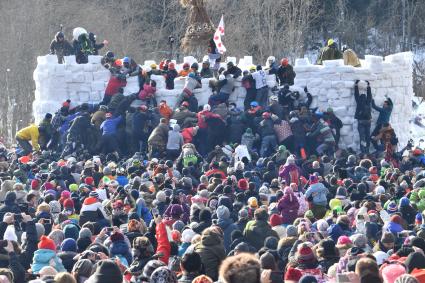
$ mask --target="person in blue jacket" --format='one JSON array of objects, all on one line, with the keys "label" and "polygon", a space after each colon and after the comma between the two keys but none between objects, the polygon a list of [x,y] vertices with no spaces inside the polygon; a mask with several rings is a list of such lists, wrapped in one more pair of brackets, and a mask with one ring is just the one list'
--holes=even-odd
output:
[{"label": "person in blue jacket", "polygon": [[[380,113],[376,122],[376,126],[372,132],[371,137],[373,137],[379,134],[380,130],[384,124],[389,123],[391,115],[393,108],[393,103],[391,99],[390,98],[386,98],[384,102],[382,107],[378,107],[375,103],[374,99],[372,99],[372,108]],[[375,149],[377,149],[377,143],[373,140],[375,139],[371,139],[373,145],[374,145]]]},{"label": "person in blue jacket", "polygon": [[309,179],[310,185],[305,193],[305,196],[308,201],[312,203],[312,211],[316,219],[320,219],[324,217],[327,211],[326,207],[328,202],[327,199],[327,195],[329,192],[327,188],[323,184],[319,182],[318,177],[312,174]]},{"label": "person in blue jacket", "polygon": [[101,124],[100,129],[102,132],[102,134],[99,146],[99,150],[106,154],[114,152],[119,149],[118,148],[117,137],[117,132],[119,124],[121,123],[123,119],[122,116],[113,117],[112,113],[106,113],[106,120]]}]

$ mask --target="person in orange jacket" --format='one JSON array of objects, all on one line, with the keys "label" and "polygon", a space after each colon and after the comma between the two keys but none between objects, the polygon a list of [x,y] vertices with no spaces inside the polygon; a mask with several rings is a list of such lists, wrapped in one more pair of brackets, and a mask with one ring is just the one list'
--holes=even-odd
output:
[{"label": "person in orange jacket", "polygon": [[154,219],[156,224],[156,233],[157,245],[156,254],[161,256],[160,257],[159,259],[167,265],[168,265],[169,258],[171,253],[171,248],[170,243],[168,239],[166,227],[165,223],[162,221],[162,217],[158,215],[154,215]]},{"label": "person in orange jacket", "polygon": [[191,71],[189,63],[184,63],[183,66],[183,70],[180,71],[179,74],[180,77],[187,77]]},{"label": "person in orange jacket", "polygon": [[168,106],[166,101],[165,100],[161,100],[159,106],[159,112],[163,118],[164,118],[168,121],[169,121],[173,113],[172,109]]}]

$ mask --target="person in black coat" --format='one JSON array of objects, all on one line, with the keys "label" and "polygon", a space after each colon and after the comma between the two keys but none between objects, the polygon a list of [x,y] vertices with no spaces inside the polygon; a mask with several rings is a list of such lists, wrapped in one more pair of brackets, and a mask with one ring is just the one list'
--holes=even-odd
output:
[{"label": "person in black coat", "polygon": [[337,148],[340,138],[340,130],[343,126],[343,124],[341,120],[335,115],[332,108],[328,108],[326,112],[324,114],[324,119],[328,124],[331,129],[335,131],[334,134],[335,141]]},{"label": "person in black coat", "polygon": [[372,97],[370,84],[367,80],[367,94],[359,94],[359,90],[358,85],[359,80],[356,80],[355,84],[354,93],[356,104],[355,117],[358,121],[358,131],[360,139],[360,148],[362,153],[368,153],[370,145],[370,137],[371,121],[372,117],[371,113],[372,107],[371,109]]},{"label": "person in black coat", "polygon": [[204,230],[212,225],[212,215],[210,210],[206,208],[204,209],[202,209],[199,214],[199,218],[200,222],[192,228],[193,231],[199,234],[201,234]]}]

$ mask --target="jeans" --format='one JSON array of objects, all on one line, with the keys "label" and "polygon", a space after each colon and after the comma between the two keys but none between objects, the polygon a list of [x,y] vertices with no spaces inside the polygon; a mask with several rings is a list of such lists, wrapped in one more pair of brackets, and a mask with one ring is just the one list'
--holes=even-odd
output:
[{"label": "jeans", "polygon": [[22,139],[18,137],[16,137],[16,140],[23,151],[22,150],[22,155],[27,155],[33,151],[33,148],[29,141]]},{"label": "jeans", "polygon": [[360,141],[360,147],[361,153],[365,154],[369,153],[370,141],[370,134],[371,124],[370,120],[358,120],[358,130]]},{"label": "jeans", "polygon": [[260,89],[257,89],[256,100],[260,106],[264,107],[263,108],[267,106],[268,100],[268,88],[267,86]]},{"label": "jeans", "polygon": [[262,138],[261,144],[260,155],[261,157],[265,157],[267,153],[268,149],[275,150],[275,149],[277,145],[276,137],[274,136],[270,135]]}]

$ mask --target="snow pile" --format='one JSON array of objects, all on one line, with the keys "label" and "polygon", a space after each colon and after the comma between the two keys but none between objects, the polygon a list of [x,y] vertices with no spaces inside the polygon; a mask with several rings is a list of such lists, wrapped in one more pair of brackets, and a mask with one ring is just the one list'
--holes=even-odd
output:
[{"label": "snow pile", "polygon": [[[349,146],[358,149],[358,143],[357,124],[354,118],[355,105],[353,88],[355,80],[369,80],[372,88],[372,93],[377,105],[381,106],[386,96],[390,97],[395,105],[391,120],[402,145],[408,140],[409,121],[412,111],[411,101],[413,96],[412,79],[412,53],[399,53],[385,57],[385,62],[382,57],[368,55],[362,63],[363,67],[359,68],[344,66],[342,60],[325,61],[323,66],[311,65],[307,59],[297,59],[294,68],[297,74],[294,86],[290,89],[300,91],[301,95],[305,95],[303,89],[306,85],[314,98],[312,107],[317,107],[322,110],[332,107],[337,115],[342,119],[344,126],[341,131],[341,147]],[[89,56],[89,64],[76,64],[74,56],[65,56],[65,64],[58,64],[55,54],[37,57],[38,65],[34,72],[34,80],[36,84],[35,99],[33,106],[34,117],[36,122],[40,122],[46,113],[56,111],[66,99],[70,99],[73,105],[88,103],[95,104],[102,100],[104,91],[111,73],[100,64],[101,56]],[[182,91],[185,82],[185,78],[175,78],[175,90],[165,90],[165,77],[152,75],[151,79],[155,80],[157,84],[157,100],[166,100],[169,105],[174,107],[177,97]],[[212,93],[209,87],[209,79],[202,79],[202,88],[196,89],[194,93],[201,105],[205,104]],[[242,107],[246,92],[239,78],[235,84],[235,88],[229,100]],[[124,91],[126,95],[137,92],[139,88],[137,77],[132,77],[127,80],[127,85]],[[251,56],[245,56],[239,60],[238,66],[244,70],[251,66],[253,61]],[[275,76],[271,75],[266,79],[270,88],[276,85]],[[184,62],[196,63],[196,59],[190,56],[184,58]],[[154,61],[145,61],[142,67],[147,70]],[[228,57],[227,60],[237,63],[237,57]],[[361,93],[365,91],[365,82],[360,84]],[[175,69],[180,70],[183,64],[177,64]],[[373,110],[375,122],[377,113]]]}]

